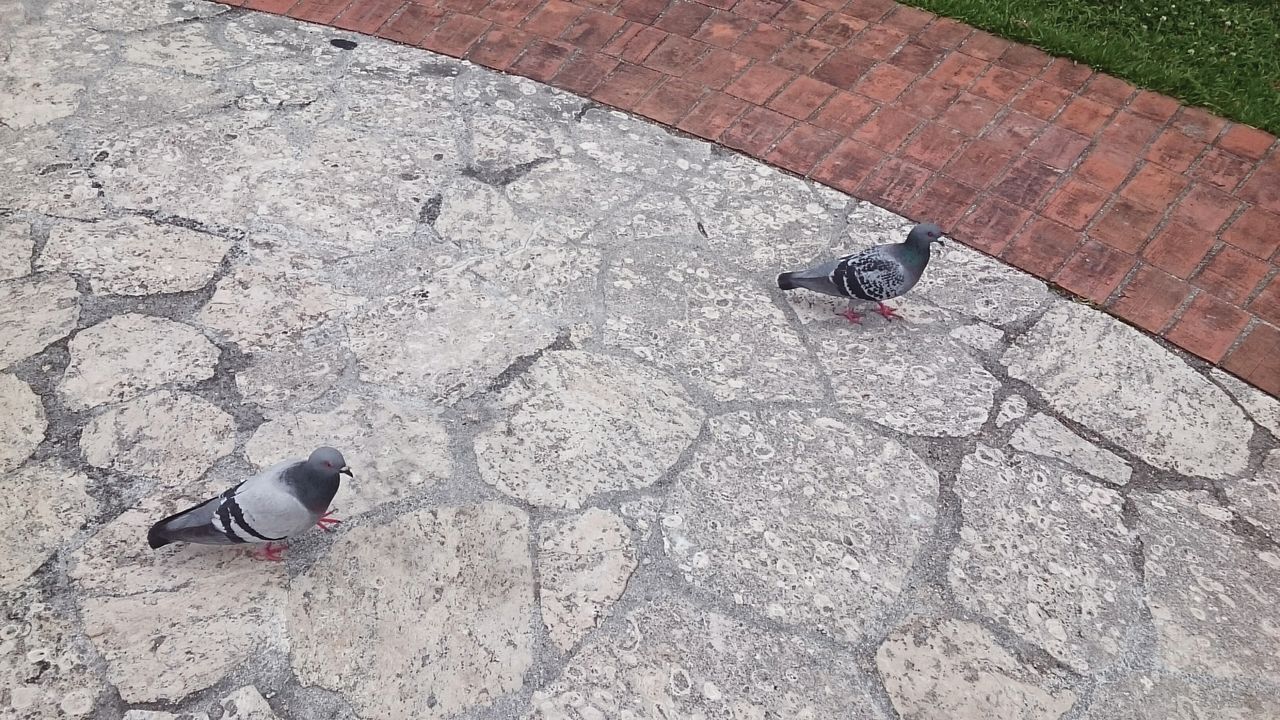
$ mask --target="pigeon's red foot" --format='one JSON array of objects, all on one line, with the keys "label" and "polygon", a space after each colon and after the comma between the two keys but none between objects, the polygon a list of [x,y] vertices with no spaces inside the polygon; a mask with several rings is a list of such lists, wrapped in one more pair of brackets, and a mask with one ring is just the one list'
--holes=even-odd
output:
[{"label": "pigeon's red foot", "polygon": [[843,316],[852,324],[861,324],[861,315],[853,311],[853,308],[848,308],[842,312],[836,314]]},{"label": "pigeon's red foot", "polygon": [[281,555],[285,546],[268,542],[266,545],[253,553],[254,559],[266,561],[279,562],[285,560]]},{"label": "pigeon's red foot", "polygon": [[316,526],[326,532],[330,532],[331,527],[342,523],[342,521],[336,518],[330,517],[333,511],[331,510],[325,513],[317,519]]},{"label": "pigeon's red foot", "polygon": [[898,319],[902,319],[902,316],[898,315],[894,309],[882,303],[878,303],[877,312],[887,320]]}]

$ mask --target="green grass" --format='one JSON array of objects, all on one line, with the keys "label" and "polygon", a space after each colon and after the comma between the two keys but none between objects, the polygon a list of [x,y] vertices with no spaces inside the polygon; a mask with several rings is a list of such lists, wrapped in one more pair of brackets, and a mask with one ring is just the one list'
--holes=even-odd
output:
[{"label": "green grass", "polygon": [[1228,118],[1280,134],[1280,0],[900,0],[905,3],[971,24],[1009,39],[1035,45],[1055,55],[1069,57],[1143,87],[1162,92],[1190,104],[1206,107]]}]

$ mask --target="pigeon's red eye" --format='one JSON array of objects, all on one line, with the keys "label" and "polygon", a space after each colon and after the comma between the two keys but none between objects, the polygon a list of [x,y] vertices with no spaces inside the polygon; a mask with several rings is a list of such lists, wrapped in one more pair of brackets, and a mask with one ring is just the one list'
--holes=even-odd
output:
[{"label": "pigeon's red eye", "polygon": [[932,238],[937,236],[937,234],[933,232],[927,232],[928,236]]}]

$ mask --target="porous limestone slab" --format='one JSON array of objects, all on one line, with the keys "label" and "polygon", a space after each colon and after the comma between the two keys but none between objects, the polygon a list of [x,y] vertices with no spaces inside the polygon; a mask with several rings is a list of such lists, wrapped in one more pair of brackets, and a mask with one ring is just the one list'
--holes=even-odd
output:
[{"label": "porous limestone slab", "polygon": [[608,634],[596,633],[549,686],[534,693],[528,720],[587,720],[657,718],[853,718],[879,720],[886,718],[871,698],[856,661],[805,637],[751,624],[716,609],[681,599],[658,597],[632,611]]},{"label": "porous limestone slab", "polygon": [[[296,342],[301,333],[322,323],[335,314],[358,306],[359,300],[330,286],[321,275],[321,264],[318,260],[286,254],[251,253],[244,259],[237,262],[231,272],[219,280],[212,296],[196,316],[199,322],[213,329],[222,337],[250,351],[283,349]],[[341,342],[336,332],[331,342]]]},{"label": "porous limestone slab", "polygon": [[0,473],[5,473],[23,464],[44,440],[47,427],[47,418],[42,402],[29,386],[13,375],[0,373],[0,408],[5,408],[0,414]]},{"label": "porous limestone slab", "polygon": [[309,112],[278,114],[265,110],[212,113],[176,122],[131,128],[103,144],[104,159],[94,165],[92,174],[100,182],[107,197],[116,206],[163,213],[206,223],[240,227],[257,212],[259,203],[276,194],[291,191],[286,181],[287,171],[296,164],[297,145],[291,140],[291,131],[316,120]]},{"label": "porous limestone slab", "polygon": [[144,0],[123,0],[119,2],[103,0],[55,0],[47,4],[45,12],[48,19],[73,27],[90,26],[100,31],[128,33],[217,16],[229,10],[226,6],[200,2],[179,2],[158,4]]},{"label": "porous limestone slab", "polygon": [[1252,477],[1224,482],[1223,490],[1231,506],[1245,518],[1269,532],[1275,538],[1280,539],[1280,449],[1269,451],[1258,470]]},{"label": "porous limestone slab", "polygon": [[215,44],[210,37],[211,27],[205,23],[194,22],[171,25],[153,32],[124,36],[120,53],[124,60],[133,64],[163,68],[173,68],[192,75],[208,76],[228,67],[245,61]]},{"label": "porous limestone slab", "polygon": [[816,400],[823,395],[821,378],[809,353],[781,310],[752,281],[729,274],[722,266],[722,259],[703,252],[662,244],[630,244],[607,270],[604,279],[606,317],[603,336],[606,345],[625,349],[665,370],[676,371],[719,401],[746,400]]},{"label": "porous limestone slab", "polygon": [[1,222],[0,227],[0,281],[26,276],[32,272],[31,260],[34,244],[30,224],[25,222]]},{"label": "porous limestone slab", "polygon": [[1131,476],[1132,468],[1125,461],[1114,454],[1081,438],[1059,421],[1042,413],[1036,413],[1016,430],[1010,440],[1010,445],[1020,451],[1063,461],[1081,471],[1115,485],[1125,485]]},{"label": "porous limestone slab", "polygon": [[636,549],[632,546],[630,530],[622,518],[606,510],[591,508],[577,516],[548,522],[539,529],[539,570],[542,616],[552,642],[566,652],[605,618],[614,602],[618,600],[637,564]]},{"label": "porous limestone slab", "polygon": [[960,718],[998,718],[1012,720],[1056,720],[1072,707],[1075,697],[1062,678],[1046,674],[1020,661],[983,628],[972,623],[948,618],[938,619],[915,616],[909,618],[882,642],[876,652],[876,666],[896,710],[903,720],[956,720]]},{"label": "porous limestone slab", "polygon": [[937,514],[937,474],[909,449],[867,427],[806,411],[737,412],[710,419],[709,436],[680,475],[663,510],[665,550],[687,579],[696,586],[786,624],[819,631],[844,641],[857,643],[866,627],[899,597],[918,551],[932,534]]},{"label": "porous limestone slab", "polygon": [[77,471],[51,462],[41,462],[27,465],[4,475],[0,482],[0,516],[6,519],[0,527],[0,546],[7,549],[0,559],[0,590],[12,590],[24,581],[58,550],[64,542],[81,530],[85,522],[97,512],[97,502],[86,493],[87,476]]},{"label": "porous limestone slab", "polygon": [[336,447],[342,452],[354,477],[343,481],[333,504],[343,515],[358,515],[385,503],[412,497],[443,482],[453,474],[448,435],[441,421],[428,411],[379,395],[349,395],[331,410],[320,412],[273,412],[245,444],[246,457],[260,470],[288,459],[301,459],[321,444]]},{"label": "porous limestone slab", "polygon": [[637,362],[578,351],[546,352],[500,393],[497,402],[498,420],[482,429],[474,444],[481,478],[503,492],[536,505],[575,509],[596,493],[643,488],[655,483],[676,461],[698,434],[703,416],[681,387],[656,371]]},{"label": "porous limestone slab", "polygon": [[[342,693],[362,716],[395,720],[444,718],[472,708],[488,705],[501,696],[519,689],[531,661],[533,584],[527,515],[519,509],[492,502],[470,507],[448,507],[406,513],[383,525],[360,525],[341,535],[327,554],[291,582],[289,600],[291,651],[294,670],[304,685],[317,685]],[[398,582],[396,578],[413,578],[413,582]]]},{"label": "porous limestone slab", "polygon": [[1253,427],[1230,397],[1178,357],[1135,329],[1089,307],[1065,301],[1054,304],[1001,358],[1012,377],[1032,384],[1061,415],[1068,417],[1156,466],[1186,474],[1218,479],[1236,474],[1245,469]]},{"label": "porous limestone slab", "polygon": [[366,303],[347,323],[350,349],[357,356],[361,379],[450,404],[486,388],[516,359],[551,345],[558,333],[553,321],[522,306],[519,298],[509,298],[497,288],[483,287],[468,278],[455,275],[429,282],[420,291]]},{"label": "porous limestone slab", "polygon": [[959,540],[949,562],[948,581],[957,600],[970,611],[990,617],[1080,672],[1102,672],[1119,662],[1144,632],[1139,577],[1130,559],[1137,540],[1122,519],[1123,498],[1116,492],[1030,455],[1008,454],[981,444],[963,459],[954,486],[961,503],[963,519]]},{"label": "porous limestone slab", "polygon": [[1232,689],[1220,682],[1203,684],[1188,680],[1176,674],[1143,673],[1131,678],[1103,684],[1096,690],[1086,712],[1080,716],[1083,720],[1111,720],[1122,717],[1131,720],[1258,720],[1280,717],[1280,704],[1275,693],[1267,690],[1253,691]]},{"label": "porous limestone slab", "polygon": [[66,223],[55,225],[50,232],[50,237],[37,262],[37,269],[71,272],[86,276],[94,294],[135,296],[198,290],[212,279],[232,243],[221,237],[177,226],[156,223],[136,215],[115,220],[105,220],[95,223]]},{"label": "porous limestone slab", "polygon": [[79,294],[73,279],[65,274],[48,273],[17,279],[0,281],[0,327],[5,328],[5,341],[0,344],[0,369],[43,351],[51,343],[64,337],[74,329],[79,317]]},{"label": "porous limestone slab", "polygon": [[[152,551],[144,541],[150,524],[189,504],[203,500],[207,489],[198,487],[172,497],[143,500],[97,533],[73,556],[70,574],[77,592],[85,632],[106,664],[106,676],[127,703],[174,701],[212,685],[256,653],[285,647],[283,612],[287,579],[283,564],[257,561],[241,550],[227,547],[180,544]],[[221,482],[218,492],[231,483]]]},{"label": "porous limestone slab", "polygon": [[1215,367],[1210,373],[1212,378],[1232,395],[1252,419],[1271,433],[1273,437],[1280,439],[1280,401]]},{"label": "porous limestone slab", "polygon": [[247,355],[245,366],[235,371],[235,384],[243,397],[264,408],[279,410],[294,408],[311,402],[321,397],[343,379],[350,353],[345,343],[346,333],[333,323],[326,323],[307,330],[290,332],[297,336],[277,347],[254,349]]},{"label": "porous limestone slab", "polygon": [[1138,512],[1137,529],[1143,544],[1146,601],[1158,634],[1158,651],[1163,667],[1175,672],[1192,673],[1225,680],[1273,683],[1280,668],[1280,623],[1273,609],[1280,603],[1280,556],[1274,549],[1248,542],[1232,530],[1230,513],[1215,503],[1207,493],[1196,491],[1170,491],[1135,496]]},{"label": "porous limestone slab", "polygon": [[822,193],[810,184],[736,153],[716,153],[706,164],[705,171],[690,175],[686,197],[700,220],[711,249],[726,264],[757,273],[773,274],[808,264],[817,259],[835,257],[838,251],[831,246],[836,233],[844,224],[840,214],[848,200],[845,196]]},{"label": "porous limestone slab", "polygon": [[[935,246],[929,264],[912,294],[942,308],[997,326],[1004,326],[1028,320],[1036,315],[1053,297],[1045,283],[1024,272],[950,240],[945,240],[943,246]],[[905,233],[892,241],[901,243],[906,237]]]},{"label": "porous limestone slab", "polygon": [[75,614],[48,589],[33,581],[0,589],[0,687],[6,689],[0,695],[0,716],[8,720],[46,720],[50,718],[89,718],[104,687],[95,670],[91,647],[80,639]]},{"label": "porous limestone slab", "polygon": [[73,139],[49,127],[17,132],[0,127],[0,197],[7,198],[6,207],[62,218],[90,221],[101,219],[106,211],[105,205],[87,170],[79,149]]},{"label": "porous limestone slab", "polygon": [[40,77],[0,77],[0,124],[11,129],[22,130],[45,125],[74,114],[79,106],[79,97],[84,89],[83,85],[76,83],[59,82],[41,73]]},{"label": "porous limestone slab", "polygon": [[[217,720],[277,720],[278,716],[274,712],[266,700],[254,686],[245,686],[217,701],[214,712]],[[162,711],[131,710],[124,714],[123,720],[210,720],[210,713],[202,712],[176,714]]]},{"label": "porous limestone slab", "polygon": [[953,321],[917,304],[911,307],[908,321],[884,321],[874,314],[863,318],[863,325],[853,325],[832,311],[846,305],[827,298],[790,293],[786,298],[801,319],[814,351],[830,378],[838,402],[849,413],[900,432],[929,437],[965,437],[977,433],[989,418],[999,383],[966,346],[949,336]]},{"label": "porous limestone slab", "polygon": [[206,400],[187,392],[160,390],[113,407],[89,420],[81,434],[80,443],[83,456],[91,466],[152,478],[164,488],[181,488],[197,480],[218,459],[232,452],[235,446],[235,429],[232,417]]},{"label": "porous limestone slab", "polygon": [[58,390],[69,407],[79,410],[132,399],[148,391],[167,385],[189,385],[213,377],[220,351],[197,330],[187,325],[148,315],[129,313],[112,317],[80,332],[69,343],[70,360]]}]

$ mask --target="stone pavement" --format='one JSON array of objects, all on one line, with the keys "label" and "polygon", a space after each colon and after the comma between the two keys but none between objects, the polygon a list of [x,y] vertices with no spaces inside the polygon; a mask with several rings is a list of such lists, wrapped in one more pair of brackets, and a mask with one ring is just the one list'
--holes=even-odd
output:
[{"label": "stone pavement", "polygon": [[1088,68],[888,0],[253,0],[220,1],[379,36],[532,78],[717,142],[912,218],[942,223],[957,240],[1004,260],[1191,352],[1280,398],[1280,200],[1280,145],[1266,132],[1225,120]]},{"label": "stone pavement", "polygon": [[[962,245],[942,249],[917,292],[899,303],[906,322],[847,324],[827,299],[775,290],[777,269],[902,236],[910,221],[836,191],[533,82],[380,40],[208,3],[137,0],[2,3],[0,141],[0,491],[0,718],[175,718],[967,718],[1280,718],[1280,402]],[[295,540],[281,565],[253,561],[235,548],[146,548],[145,528],[159,517],[320,442],[342,447],[357,474],[336,500],[344,525]]]}]

